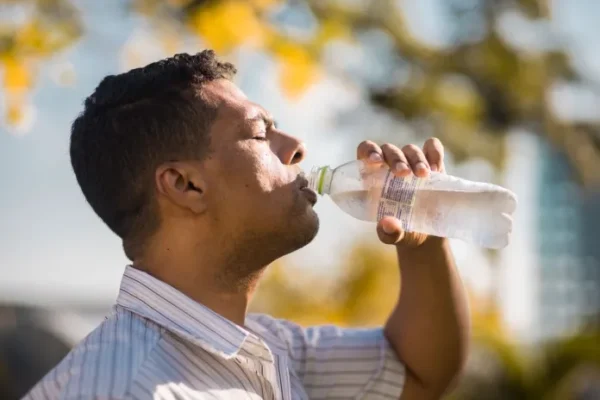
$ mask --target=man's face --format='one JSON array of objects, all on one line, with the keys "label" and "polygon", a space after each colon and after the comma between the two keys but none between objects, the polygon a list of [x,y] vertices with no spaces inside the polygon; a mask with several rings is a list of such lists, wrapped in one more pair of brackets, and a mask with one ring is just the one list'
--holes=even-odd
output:
[{"label": "man's face", "polygon": [[314,193],[304,189],[308,183],[299,175],[300,171],[298,164],[305,157],[305,147],[299,140],[277,129],[270,114],[261,107],[253,103],[232,83],[226,80],[217,80],[204,85],[202,91],[204,99],[217,105],[217,116],[211,128],[211,152],[204,164],[204,177],[207,187],[208,214],[212,228],[231,241],[236,250],[268,262],[308,244],[318,232],[318,218],[312,207],[316,199]]}]

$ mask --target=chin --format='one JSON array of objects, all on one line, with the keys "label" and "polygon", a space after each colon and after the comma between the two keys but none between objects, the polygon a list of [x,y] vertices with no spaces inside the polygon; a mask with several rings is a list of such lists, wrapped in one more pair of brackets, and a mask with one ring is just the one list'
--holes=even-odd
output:
[{"label": "chin", "polygon": [[289,240],[292,248],[290,252],[297,250],[309,244],[316,236],[319,230],[320,222],[317,214],[311,207],[302,217],[290,218],[290,223],[288,227],[286,227],[285,232],[282,232],[283,237],[287,237]]}]

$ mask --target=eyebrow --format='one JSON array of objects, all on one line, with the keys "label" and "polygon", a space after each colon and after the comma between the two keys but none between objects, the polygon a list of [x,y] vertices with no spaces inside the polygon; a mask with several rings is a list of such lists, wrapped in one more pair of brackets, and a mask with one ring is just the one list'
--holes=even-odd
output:
[{"label": "eyebrow", "polygon": [[258,121],[264,121],[266,124],[271,125],[276,129],[278,128],[278,124],[276,120],[269,116],[261,113],[256,116],[252,118],[246,120],[251,122]]}]

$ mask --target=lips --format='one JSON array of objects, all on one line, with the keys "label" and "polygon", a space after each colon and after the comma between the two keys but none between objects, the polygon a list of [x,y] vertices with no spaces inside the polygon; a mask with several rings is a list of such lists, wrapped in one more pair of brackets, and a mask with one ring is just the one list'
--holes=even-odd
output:
[{"label": "lips", "polygon": [[307,179],[303,177],[301,177],[299,182],[300,186],[300,190],[307,199],[312,205],[316,204],[318,200],[318,196],[317,193],[308,186],[309,183]]},{"label": "lips", "polygon": [[318,196],[316,192],[308,187],[305,187],[301,188],[301,190],[304,195],[313,205],[317,203],[318,199]]}]

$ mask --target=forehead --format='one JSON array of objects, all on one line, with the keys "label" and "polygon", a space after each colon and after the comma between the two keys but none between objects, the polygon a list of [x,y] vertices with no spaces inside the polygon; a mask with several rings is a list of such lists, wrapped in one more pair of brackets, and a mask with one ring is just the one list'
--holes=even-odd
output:
[{"label": "forehead", "polygon": [[214,105],[217,110],[217,117],[214,123],[222,129],[224,125],[233,126],[240,125],[261,115],[270,115],[262,107],[250,101],[244,93],[235,84],[228,80],[220,79],[208,83],[203,85],[201,91],[204,100]]}]

